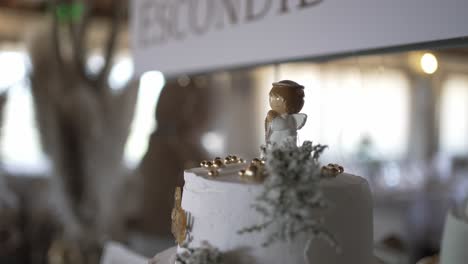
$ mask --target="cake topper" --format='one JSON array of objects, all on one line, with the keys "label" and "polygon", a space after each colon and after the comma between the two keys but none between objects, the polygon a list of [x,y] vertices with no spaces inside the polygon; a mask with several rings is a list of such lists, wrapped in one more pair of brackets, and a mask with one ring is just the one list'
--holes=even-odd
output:
[{"label": "cake topper", "polygon": [[273,83],[273,86],[269,94],[269,102],[271,109],[268,113],[265,120],[265,140],[267,145],[281,143],[285,138],[292,137],[297,141],[297,130],[302,128],[305,124],[307,118],[306,114],[299,113],[304,105],[304,87],[295,82],[288,80],[284,80],[279,82]]}]

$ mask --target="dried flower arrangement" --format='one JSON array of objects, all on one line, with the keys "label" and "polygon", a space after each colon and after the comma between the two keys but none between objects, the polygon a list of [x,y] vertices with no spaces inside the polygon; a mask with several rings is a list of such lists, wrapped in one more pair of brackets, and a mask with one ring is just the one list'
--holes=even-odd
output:
[{"label": "dried flower arrangement", "polygon": [[286,139],[282,144],[274,145],[264,148],[265,158],[265,173],[269,175],[264,180],[264,190],[253,205],[254,209],[260,213],[265,219],[262,223],[248,227],[237,232],[241,234],[264,231],[272,225],[276,226],[262,246],[268,246],[277,241],[290,241],[300,234],[306,234],[309,238],[305,250],[307,251],[312,240],[316,238],[324,239],[339,252],[339,247],[333,235],[323,227],[319,211],[327,208],[327,202],[321,190],[320,183],[323,178],[319,157],[327,147],[323,145],[314,145],[309,141],[304,142],[302,146],[297,147],[295,139]]}]

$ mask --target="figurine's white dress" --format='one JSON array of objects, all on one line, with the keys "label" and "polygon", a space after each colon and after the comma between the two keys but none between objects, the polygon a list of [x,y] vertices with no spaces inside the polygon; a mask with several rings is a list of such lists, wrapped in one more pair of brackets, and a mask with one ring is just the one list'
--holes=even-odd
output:
[{"label": "figurine's white dress", "polygon": [[274,143],[279,144],[285,139],[289,137],[297,138],[297,130],[301,129],[305,125],[307,118],[306,114],[299,113],[297,114],[284,114],[277,117],[273,119],[269,126],[267,131],[267,135],[266,139],[267,143]]}]

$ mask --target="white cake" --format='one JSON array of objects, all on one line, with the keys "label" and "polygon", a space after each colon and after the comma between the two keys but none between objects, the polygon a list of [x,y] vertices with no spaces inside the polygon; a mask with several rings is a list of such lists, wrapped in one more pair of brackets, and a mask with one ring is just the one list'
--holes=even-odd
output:
[{"label": "white cake", "polygon": [[[304,264],[304,250],[307,240],[306,236],[300,236],[289,243],[277,242],[267,247],[261,246],[268,234],[264,232],[240,234],[236,231],[262,222],[262,216],[256,211],[250,207],[263,188],[261,184],[243,183],[236,174],[246,164],[236,164],[227,166],[216,179],[208,177],[207,169],[197,168],[185,171],[185,183],[183,191],[182,204],[183,209],[193,217],[193,225],[190,233],[193,238],[192,247],[200,246],[203,241],[207,241],[214,246],[226,253],[225,260],[227,264]],[[341,253],[337,253],[328,243],[319,239],[314,240],[308,250],[308,255],[313,264],[371,264],[375,263],[373,255],[373,230],[372,197],[367,181],[363,178],[347,174],[341,174],[335,178],[325,179],[322,184],[324,194],[327,200],[331,202],[331,206],[324,211],[324,227],[334,235],[341,249]]]}]

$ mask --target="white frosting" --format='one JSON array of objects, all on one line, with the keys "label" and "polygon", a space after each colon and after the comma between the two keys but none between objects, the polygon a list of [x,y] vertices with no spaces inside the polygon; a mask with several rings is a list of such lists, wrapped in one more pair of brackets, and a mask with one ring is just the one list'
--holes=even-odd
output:
[{"label": "white frosting", "polygon": [[[283,264],[287,263],[300,264],[305,263],[304,252],[307,236],[299,236],[289,243],[277,242],[266,248],[261,246],[268,234],[267,232],[244,234],[238,234],[237,231],[262,222],[262,217],[251,206],[264,187],[260,184],[249,184],[241,182],[238,178],[237,171],[246,164],[241,165],[232,165],[222,171],[219,177],[212,179],[207,178],[207,170],[200,168],[185,171],[185,184],[182,202],[182,207],[193,216],[194,222],[191,233],[194,239],[192,246],[197,247],[203,241],[207,241],[222,251],[227,252],[226,263],[247,264]],[[373,263],[373,238],[372,197],[366,180],[360,177],[344,174],[332,179],[323,181],[323,188],[325,196],[332,204],[324,213],[325,220],[324,225],[336,238],[342,250],[340,254],[326,242],[319,239],[313,241],[308,251],[312,264],[347,264],[351,263],[368,264]]]},{"label": "white frosting", "polygon": [[174,264],[176,260],[177,247],[172,247],[168,249],[167,249],[164,251],[159,253],[151,259],[148,263],[149,264]]}]

